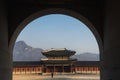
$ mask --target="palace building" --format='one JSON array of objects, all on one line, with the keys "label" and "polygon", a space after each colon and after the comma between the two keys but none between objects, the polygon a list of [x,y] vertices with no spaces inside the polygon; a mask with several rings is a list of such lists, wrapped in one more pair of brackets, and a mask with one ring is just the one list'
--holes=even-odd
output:
[{"label": "palace building", "polygon": [[41,53],[48,58],[40,60],[44,63],[43,64],[44,68],[43,73],[50,73],[48,72],[52,73],[50,72],[59,73],[73,73],[71,72],[75,71],[75,66],[74,68],[76,61],[77,63],[77,59],[72,59],[69,57],[75,54],[75,51],[68,50],[64,48],[60,49],[55,49],[53,48],[49,50],[45,50]]},{"label": "palace building", "polygon": [[40,74],[49,74],[53,72],[55,74],[70,74],[85,73],[91,73],[98,74],[99,72],[99,61],[77,61],[77,59],[69,58],[76,53],[75,51],[67,50],[66,48],[62,48],[58,49],[53,48],[51,49],[42,51],[42,53],[45,57],[46,55],[46,58],[44,58],[37,62],[14,62],[13,65],[13,74],[31,74],[35,73]]}]

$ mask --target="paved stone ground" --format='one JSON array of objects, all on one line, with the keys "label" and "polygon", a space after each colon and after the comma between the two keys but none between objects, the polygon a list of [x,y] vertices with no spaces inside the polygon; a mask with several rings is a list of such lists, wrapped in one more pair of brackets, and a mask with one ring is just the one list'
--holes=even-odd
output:
[{"label": "paved stone ground", "polygon": [[39,75],[35,74],[37,75],[15,75],[13,76],[13,80],[100,80],[99,77],[99,75],[54,75],[54,76],[52,79],[50,75],[44,76],[46,75],[41,75],[43,76]]}]

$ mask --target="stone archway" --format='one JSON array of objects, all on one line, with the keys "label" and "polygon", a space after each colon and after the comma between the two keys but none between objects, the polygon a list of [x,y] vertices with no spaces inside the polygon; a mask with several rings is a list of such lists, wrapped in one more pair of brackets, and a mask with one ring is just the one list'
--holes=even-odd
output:
[{"label": "stone archway", "polygon": [[[98,43],[100,53],[100,57],[103,52],[102,40],[101,39],[97,31],[91,22],[88,20],[83,16],[71,10],[59,8],[51,8],[49,9],[42,10],[33,14],[28,17],[23,21],[21,23],[17,28],[13,35],[12,36],[11,41],[10,39],[9,50],[12,54],[13,50],[14,44],[16,40],[17,37],[23,28],[32,21],[37,18],[43,16],[50,14],[63,14],[74,17],[75,18],[81,21],[91,30],[95,37]],[[101,61],[101,56],[100,59]]]}]

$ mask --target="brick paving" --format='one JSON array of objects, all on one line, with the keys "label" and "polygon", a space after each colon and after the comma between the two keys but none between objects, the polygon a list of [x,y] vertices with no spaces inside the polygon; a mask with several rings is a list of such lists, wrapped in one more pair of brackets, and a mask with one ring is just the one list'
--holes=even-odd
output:
[{"label": "brick paving", "polygon": [[54,75],[54,76],[52,79],[50,75],[44,76],[46,75],[39,75],[35,74],[37,75],[15,75],[13,76],[13,80],[100,80],[99,77],[99,75]]}]

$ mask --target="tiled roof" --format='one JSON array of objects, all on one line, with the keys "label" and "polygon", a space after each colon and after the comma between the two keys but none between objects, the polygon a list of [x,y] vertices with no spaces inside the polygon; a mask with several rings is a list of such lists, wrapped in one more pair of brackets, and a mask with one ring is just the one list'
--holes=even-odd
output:
[{"label": "tiled roof", "polygon": [[[43,63],[39,61],[35,61],[37,62],[13,62],[13,67],[18,66],[41,66]],[[100,62],[98,61],[77,61],[76,65],[77,64],[76,66],[100,66]]]},{"label": "tiled roof", "polygon": [[70,60],[47,60],[43,61],[43,63],[50,64],[68,64],[73,63],[77,61],[77,59],[72,59]]},{"label": "tiled roof", "polygon": [[13,67],[18,66],[38,66],[42,65],[42,62],[38,61],[30,62],[23,61],[25,62],[17,61],[19,62],[13,62]]},{"label": "tiled roof", "polygon": [[75,64],[77,64],[77,66],[100,66],[100,61],[79,61]]},{"label": "tiled roof", "polygon": [[70,50],[65,49],[67,48],[61,48],[57,49],[59,48],[55,49],[57,48],[51,48],[53,49],[45,50],[44,50],[41,52],[43,55],[49,57],[47,56],[52,56],[53,58],[53,56],[57,57],[62,56],[70,56],[75,54],[77,52]]}]

